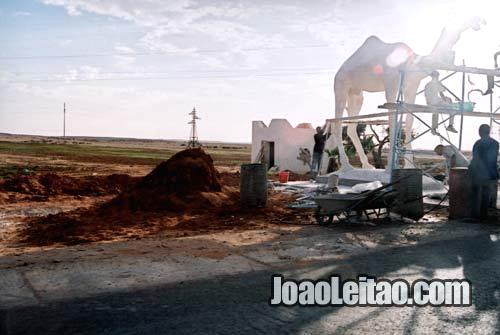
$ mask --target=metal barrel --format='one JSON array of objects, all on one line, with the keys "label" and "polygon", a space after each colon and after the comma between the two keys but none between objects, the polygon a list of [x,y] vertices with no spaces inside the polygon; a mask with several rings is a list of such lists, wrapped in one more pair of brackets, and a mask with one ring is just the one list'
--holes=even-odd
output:
[{"label": "metal barrel", "polygon": [[265,164],[241,164],[240,181],[240,202],[243,207],[265,207],[267,202],[267,173]]},{"label": "metal barrel", "polygon": [[449,187],[449,219],[455,219],[466,218],[471,216],[471,203],[470,182],[467,174],[468,168],[453,168],[450,170]]},{"label": "metal barrel", "polygon": [[423,184],[422,169],[395,169],[392,171],[391,182],[400,181],[393,186],[394,190],[398,192],[398,197],[396,203],[397,205],[391,210],[394,212],[403,216],[414,220],[418,220],[423,217],[424,213],[423,206]]}]

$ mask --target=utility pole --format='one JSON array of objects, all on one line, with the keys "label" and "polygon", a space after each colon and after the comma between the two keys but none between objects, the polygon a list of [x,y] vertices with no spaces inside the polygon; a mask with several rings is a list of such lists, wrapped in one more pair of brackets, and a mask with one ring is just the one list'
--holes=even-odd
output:
[{"label": "utility pole", "polygon": [[187,123],[191,125],[190,137],[188,143],[188,148],[192,148],[201,147],[201,145],[198,140],[196,125],[196,120],[200,119],[197,115],[195,108],[193,108],[192,112],[189,113],[192,117],[191,121]]},{"label": "utility pole", "polygon": [[63,108],[63,138],[67,137],[66,136],[66,104],[64,101]]}]

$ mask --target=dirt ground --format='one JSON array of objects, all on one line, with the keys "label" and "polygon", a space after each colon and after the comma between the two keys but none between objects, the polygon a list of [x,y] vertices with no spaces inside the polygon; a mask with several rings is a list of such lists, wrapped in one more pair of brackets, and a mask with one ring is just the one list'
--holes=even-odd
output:
[{"label": "dirt ground", "polygon": [[[439,276],[472,278],[474,283],[487,283],[486,288],[479,287],[477,309],[469,312],[479,321],[467,323],[466,328],[459,322],[461,315],[449,315],[450,322],[444,322],[439,311],[425,311],[425,320],[432,318],[436,332],[446,332],[492,333],[495,308],[489,297],[496,294],[487,285],[497,285],[497,276],[488,269],[498,269],[498,241],[500,232],[498,224],[481,225],[447,220],[447,208],[429,206],[425,210],[434,210],[417,223],[396,220],[375,224],[335,224],[320,227],[314,220],[312,210],[292,210],[285,206],[297,197],[269,189],[267,208],[246,210],[239,207],[239,164],[248,161],[249,151],[245,146],[212,144],[218,148],[207,148],[208,156],[202,154],[179,156],[174,154],[184,148],[177,143],[114,141],[79,139],[77,144],[52,139],[36,138],[26,141],[25,137],[2,142],[0,136],[0,333],[14,334],[31,333],[126,333],[125,329],[142,329],[136,333],[171,333],[173,329],[192,329],[191,333],[206,333],[206,327],[223,330],[246,328],[255,320],[266,330],[275,328],[275,332],[294,333],[293,328],[307,324],[319,334],[350,327],[360,334],[373,329],[391,329],[397,334],[396,328],[428,329],[412,323],[417,312],[400,309],[386,318],[371,316],[363,321],[364,310],[348,308],[337,313],[328,309],[291,311],[268,309],[270,273],[281,273],[292,278],[320,278],[333,271],[347,277],[366,272],[383,278],[400,277],[410,280]],[[336,320],[325,322],[310,322],[326,311]],[[304,180],[308,176],[291,174],[290,180]],[[217,298],[228,295],[229,300],[219,304]],[[287,322],[290,313],[296,315],[295,322]],[[455,273],[462,266],[463,274]]]},{"label": "dirt ground", "polygon": [[[185,148],[174,141],[153,141],[80,138],[68,139],[19,136],[0,136],[0,188],[0,254],[13,254],[34,249],[41,250],[78,244],[116,242],[158,236],[169,238],[181,238],[222,232],[237,233],[266,229],[298,229],[315,224],[312,210],[292,210],[285,206],[296,198],[291,195],[273,191],[269,192],[268,207],[261,209],[246,210],[239,207],[239,168],[234,163],[234,152],[243,157],[250,152],[247,145],[214,143],[207,145],[206,151],[219,158],[215,162],[215,167],[219,175],[220,187],[216,192],[203,192],[181,204],[179,199],[165,198],[157,199],[157,203],[171,202],[171,208],[149,208],[145,210],[130,208],[130,203],[136,203],[146,199],[155,199],[165,192],[161,189],[136,194],[134,199],[124,199],[123,194],[156,168],[158,160],[142,157],[138,159],[136,151],[118,152],[114,150],[135,150],[143,147],[143,151],[154,150],[153,155],[163,152],[166,157]],[[442,209],[427,217],[423,221],[445,221],[446,212]],[[291,173],[290,180],[307,180],[309,176]],[[49,150],[54,155],[40,155],[39,150]],[[127,209],[116,207],[116,202],[126,203]],[[269,175],[270,179],[277,179],[276,175]],[[156,180],[147,189],[160,182]],[[194,203],[204,204],[192,207]],[[100,148],[108,148],[104,153]]]},{"label": "dirt ground", "polygon": [[[238,205],[239,177],[238,167],[233,164],[233,150],[239,150],[243,156],[249,152],[246,146],[212,144],[208,147],[227,147],[227,154],[215,153],[227,159],[227,164],[216,164],[222,189],[217,193],[204,192],[203,197],[212,210],[201,208],[137,211],[109,210],[105,212],[97,210],[131,187],[156,167],[156,163],[147,164],[143,161],[137,161],[135,156],[115,158],[111,153],[103,160],[100,155],[84,157],[76,155],[68,156],[67,149],[63,150],[56,146],[116,146],[120,148],[135,148],[143,144],[132,141],[108,142],[101,140],[94,143],[88,139],[74,143],[58,139],[32,138],[9,136],[5,144],[27,143],[29,150],[0,150],[0,170],[3,176],[0,181],[0,254],[4,255],[35,250],[42,250],[83,243],[99,243],[131,240],[160,235],[167,238],[188,237],[222,231],[235,232],[263,229],[285,221],[300,224],[310,224],[312,219],[307,211],[295,212],[286,208],[286,204],[293,200],[292,196],[270,191],[268,208],[253,210],[240,210]],[[39,155],[30,145],[36,146],[42,143],[52,145],[58,150],[54,156]],[[160,150],[162,143],[146,143],[146,148]],[[174,145],[176,151],[183,150],[181,145],[169,143],[165,150],[172,150]],[[305,180],[306,176],[291,174],[290,180]]]}]

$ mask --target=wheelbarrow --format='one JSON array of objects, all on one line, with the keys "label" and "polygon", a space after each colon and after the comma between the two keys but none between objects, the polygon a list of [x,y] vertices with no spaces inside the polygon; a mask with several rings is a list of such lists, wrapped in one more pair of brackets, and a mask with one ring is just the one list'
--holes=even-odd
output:
[{"label": "wheelbarrow", "polygon": [[387,216],[399,193],[388,188],[398,182],[394,182],[383,186],[371,191],[364,192],[359,194],[345,194],[333,193],[317,196],[311,199],[317,204],[315,215],[316,221],[321,225],[329,224],[333,222],[336,217],[339,220],[344,219],[350,222],[353,217],[360,218],[363,214],[369,218],[375,216],[377,220],[383,216]]}]

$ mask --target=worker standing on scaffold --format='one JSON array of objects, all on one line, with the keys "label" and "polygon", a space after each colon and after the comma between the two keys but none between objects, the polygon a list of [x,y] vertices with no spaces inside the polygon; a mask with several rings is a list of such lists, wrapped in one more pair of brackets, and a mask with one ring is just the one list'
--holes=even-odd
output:
[{"label": "worker standing on scaffold", "polygon": [[[444,95],[444,91],[446,91],[446,89],[439,79],[439,71],[432,71],[431,76],[431,80],[425,87],[425,95],[426,101],[428,106],[440,107],[444,107],[448,106],[452,104],[452,99]],[[432,118],[432,128],[431,130],[432,134],[436,135],[436,131],[438,127],[438,120],[439,114],[437,109],[433,109]],[[450,117],[449,125],[446,129],[450,132],[457,133],[457,131],[454,127],[454,113]]]}]

